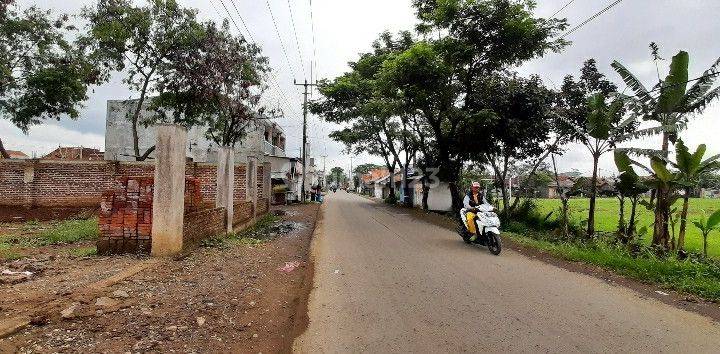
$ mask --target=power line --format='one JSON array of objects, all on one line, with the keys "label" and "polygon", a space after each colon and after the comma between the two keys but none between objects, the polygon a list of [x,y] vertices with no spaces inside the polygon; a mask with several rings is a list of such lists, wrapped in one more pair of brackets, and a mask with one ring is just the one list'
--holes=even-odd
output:
[{"label": "power line", "polygon": [[312,36],[313,50],[313,55],[311,63],[311,73],[310,77],[312,83],[317,81],[314,76],[317,75],[317,62],[316,47],[317,49],[316,42],[316,38],[314,22],[313,4],[312,0],[309,0],[309,7],[311,23]]},{"label": "power line", "polygon": [[267,7],[277,35],[280,45],[285,57],[287,63],[293,77],[297,76],[296,75],[294,67],[291,62],[288,55],[285,45],[280,34],[280,32],[272,10],[269,0],[266,0]]},{"label": "power line", "polygon": [[[290,108],[291,113],[293,105],[289,105],[287,97],[284,91],[278,83],[278,79],[272,70],[268,73],[270,74],[269,80],[274,84],[277,91],[279,97],[283,102],[286,108]],[[229,0],[239,18],[253,43],[257,43],[242,15],[240,13],[236,5],[235,4],[234,0]],[[242,35],[242,31],[234,19],[234,18],[223,0],[219,0],[222,6],[232,22],[240,34]],[[294,115],[298,115],[295,111]]]},{"label": "power line", "polygon": [[615,1],[606,7],[587,19],[578,25],[569,30],[559,37],[562,39],[576,31],[592,21],[618,4],[623,1],[621,0],[615,0]]},{"label": "power line", "polygon": [[550,18],[554,18],[557,14],[561,12],[575,1],[576,0],[571,0],[563,6],[558,10],[550,16]]},{"label": "power line", "polygon": [[290,0],[287,0],[291,23],[293,30],[295,38],[296,46],[301,62],[301,67],[303,72],[303,76],[306,76],[305,67],[305,63],[301,48],[295,23],[294,18],[292,7]]}]

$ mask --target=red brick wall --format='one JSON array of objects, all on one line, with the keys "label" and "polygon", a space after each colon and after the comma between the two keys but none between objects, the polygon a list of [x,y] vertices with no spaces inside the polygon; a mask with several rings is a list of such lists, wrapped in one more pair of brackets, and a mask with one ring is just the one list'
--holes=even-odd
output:
[{"label": "red brick wall", "polygon": [[263,215],[269,211],[269,199],[265,198],[261,198],[263,199],[258,199],[257,215]]},{"label": "red brick wall", "polygon": [[252,201],[242,202],[238,203],[236,202],[233,207],[233,226],[237,226],[244,223],[248,222],[253,216],[253,210],[254,212]]},{"label": "red brick wall", "polygon": [[245,165],[236,165],[234,173],[234,203],[242,202],[246,202],[246,193],[247,177],[246,170],[247,170]]},{"label": "red brick wall", "polygon": [[121,178],[115,183],[114,188],[104,193],[102,199],[99,218],[100,237],[97,242],[98,253],[102,255],[129,253],[149,253],[151,246],[152,212],[153,194],[153,177],[138,177],[136,178]]},{"label": "red brick wall", "polygon": [[[114,182],[112,189],[103,193],[100,209],[99,222],[100,236],[97,242],[98,253],[102,255],[128,253],[149,253],[151,245],[154,177],[123,177]],[[200,180],[192,177],[186,177],[184,205],[186,215],[193,215],[199,211],[203,211],[203,204]],[[186,224],[189,218],[186,216]]]},{"label": "red brick wall", "polygon": [[202,240],[214,237],[225,233],[225,208],[220,207],[218,208],[210,208],[192,212],[185,214],[183,233],[183,248],[189,248],[198,245]]},{"label": "red brick wall", "polygon": [[[114,180],[124,177],[154,177],[154,164],[150,162],[82,161],[16,160],[0,160],[0,206],[55,207],[96,207],[101,201],[103,192],[112,189]],[[214,204],[216,192],[216,165],[204,163],[191,163],[186,166],[186,176],[198,179],[203,200],[207,203]],[[245,165],[237,165],[236,172],[235,201],[245,201]]]}]

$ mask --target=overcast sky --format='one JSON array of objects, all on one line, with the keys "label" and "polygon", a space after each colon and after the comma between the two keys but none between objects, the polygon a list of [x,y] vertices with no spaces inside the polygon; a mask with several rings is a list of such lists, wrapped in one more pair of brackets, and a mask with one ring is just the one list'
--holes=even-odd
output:
[{"label": "overcast sky", "polygon": [[[317,63],[314,77],[333,78],[348,70],[347,62],[357,59],[358,53],[368,51],[373,40],[384,30],[396,31],[413,28],[416,21],[410,0],[263,0],[234,0],[234,4],[251,31],[251,37],[262,46],[274,69],[274,77],[284,93],[270,92],[270,99],[280,104],[288,117],[277,121],[284,127],[288,142],[288,155],[299,156],[302,127],[301,89],[292,84],[293,79],[310,79],[310,62],[314,56]],[[600,69],[622,88],[620,77],[611,70],[610,63],[617,58],[651,87],[657,80],[656,68],[650,58],[648,44],[653,41],[659,45],[666,62],[661,63],[661,75],[665,75],[670,58],[681,49],[689,52],[691,77],[699,76],[720,54],[720,22],[716,19],[720,10],[720,0],[626,0],[567,37],[574,43],[561,53],[548,55],[517,68],[523,75],[538,74],[549,87],[560,84],[565,75],[578,73],[583,61],[595,57]],[[40,155],[58,146],[81,145],[103,149],[107,100],[134,97],[121,83],[122,75],[117,73],[108,83],[93,89],[79,120],[54,122],[32,128],[29,135],[24,135],[6,120],[0,120],[0,134],[6,147]],[[349,169],[350,156],[341,154],[343,147],[326,137],[335,127],[315,117],[310,117],[309,132],[312,156],[322,163],[322,155],[327,155],[327,169],[337,165]],[[694,118],[682,137],[693,147],[700,143],[708,143],[710,153],[720,153],[720,143],[713,139],[720,131],[720,105],[715,103],[704,115]],[[223,3],[245,36],[249,36],[230,0],[178,0],[186,6],[197,8],[202,19],[211,19],[219,22],[230,17]],[[614,1],[606,0],[576,0],[556,16],[567,18],[571,26],[577,25]],[[566,154],[559,160],[561,171],[576,168],[587,173],[591,167],[590,158],[582,146],[569,146]],[[33,5],[71,14],[76,13],[92,0],[65,0],[61,1],[17,0],[21,7]],[[539,0],[536,12],[538,16],[550,16],[570,0]],[[601,174],[608,175],[616,172],[609,153],[601,162]],[[353,165],[365,162],[381,163],[380,159],[367,156],[353,156]],[[658,139],[648,139],[631,145],[659,146]],[[293,14],[298,43],[291,23],[290,8]],[[268,8],[268,2],[276,21],[277,33]],[[311,1],[314,21],[309,18]],[[311,26],[314,22],[315,46]]]}]

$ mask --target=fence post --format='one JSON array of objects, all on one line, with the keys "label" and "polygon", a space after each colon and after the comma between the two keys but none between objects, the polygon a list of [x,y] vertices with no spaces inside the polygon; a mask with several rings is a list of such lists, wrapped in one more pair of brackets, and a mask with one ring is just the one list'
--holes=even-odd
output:
[{"label": "fence post", "polygon": [[166,124],[157,126],[157,136],[155,156],[155,167],[153,205],[152,241],[151,252],[153,256],[168,256],[182,252],[183,245],[184,204],[185,188],[186,148],[187,132],[185,128],[179,125]]},{"label": "fence post", "polygon": [[253,206],[253,221],[257,214],[258,205],[257,190],[257,158],[253,156],[248,156],[246,171],[247,175],[247,183],[246,192],[248,201],[251,201]]},{"label": "fence post", "polygon": [[218,152],[217,177],[216,207],[224,207],[226,210],[226,232],[231,233],[233,229],[234,199],[233,193],[234,189],[234,150],[230,147],[221,147]]}]

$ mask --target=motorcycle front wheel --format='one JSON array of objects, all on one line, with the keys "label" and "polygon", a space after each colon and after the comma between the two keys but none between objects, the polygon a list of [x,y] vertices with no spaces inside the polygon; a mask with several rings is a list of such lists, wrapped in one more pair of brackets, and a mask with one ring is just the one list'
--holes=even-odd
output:
[{"label": "motorcycle front wheel", "polygon": [[492,232],[488,232],[486,236],[487,236],[487,245],[489,250],[491,254],[495,255],[499,255],[501,252],[501,247],[502,249],[500,235],[496,234]]}]

